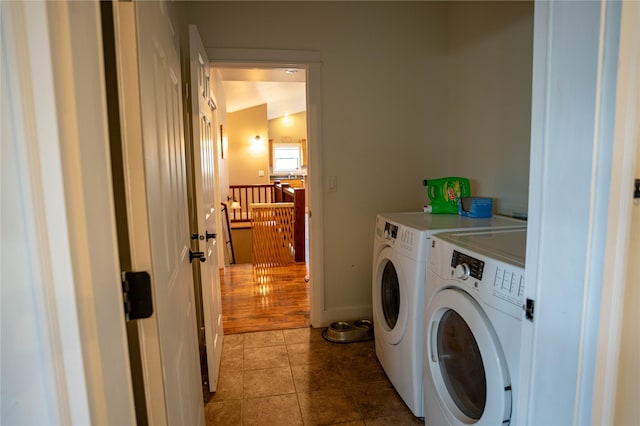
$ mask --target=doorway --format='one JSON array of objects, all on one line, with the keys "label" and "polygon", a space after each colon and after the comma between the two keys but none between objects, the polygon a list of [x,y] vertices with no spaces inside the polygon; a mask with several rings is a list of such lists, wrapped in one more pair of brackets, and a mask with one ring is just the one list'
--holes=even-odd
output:
[{"label": "doorway", "polygon": [[296,213],[296,225],[300,225],[296,231],[299,246],[295,247],[295,262],[306,261],[304,242],[309,238],[304,228],[308,169],[306,95],[306,70],[299,67],[263,67],[226,65],[215,69],[224,91],[226,110],[226,118],[224,122],[222,155],[225,166],[220,168],[221,178],[220,193],[229,204],[228,213],[234,253],[227,252],[226,264],[234,263],[243,264],[253,262],[250,203],[270,203],[285,201],[276,196],[274,185],[281,184],[283,192],[288,187],[296,196],[299,209]]},{"label": "doorway", "polygon": [[[315,293],[321,286],[321,272],[317,280],[313,279],[314,263],[313,220],[309,221],[311,209],[319,204],[319,191],[315,191],[313,175],[319,167],[314,168],[314,149],[308,145],[310,127],[317,128],[317,117],[308,115],[309,98],[308,64],[224,62],[214,61],[211,67],[224,89],[226,116],[224,122],[223,145],[224,157],[219,181],[222,198],[227,200],[236,264],[225,258],[225,267],[221,274],[221,289],[223,293],[223,311],[225,318],[246,319],[246,323],[225,324],[225,333],[234,333],[274,328],[290,328],[313,325],[315,305],[323,299],[316,300]],[[248,221],[242,226],[242,218],[248,219],[248,203],[252,201],[236,196],[232,187],[246,185],[273,185],[276,181],[291,188],[302,189],[304,194],[304,258],[290,265],[267,268],[254,267],[251,263],[251,229]],[[230,312],[232,302],[242,300],[241,312]],[[257,165],[250,157],[258,157],[256,150],[263,156]],[[229,292],[225,303],[225,291]]]}]

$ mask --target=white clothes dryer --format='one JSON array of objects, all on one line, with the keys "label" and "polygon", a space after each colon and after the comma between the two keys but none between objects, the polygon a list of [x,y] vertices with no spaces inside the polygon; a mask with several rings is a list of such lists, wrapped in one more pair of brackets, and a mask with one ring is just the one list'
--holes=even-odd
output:
[{"label": "white clothes dryer", "polygon": [[522,318],[524,314],[524,278],[526,230],[515,230],[447,233],[433,237],[428,265],[425,318],[424,361],[424,398],[425,426],[463,425],[508,425],[514,417],[514,404],[518,390],[517,382],[519,365]]},{"label": "white clothes dryer", "polygon": [[399,394],[416,417],[423,417],[422,381],[423,321],[424,298],[429,242],[432,235],[441,232],[468,229],[503,229],[522,228],[526,226],[526,222],[501,216],[495,216],[491,218],[475,219],[452,215],[435,215],[419,212],[411,213],[389,213],[379,214],[377,218],[374,238],[372,299],[376,354],[385,372]]}]

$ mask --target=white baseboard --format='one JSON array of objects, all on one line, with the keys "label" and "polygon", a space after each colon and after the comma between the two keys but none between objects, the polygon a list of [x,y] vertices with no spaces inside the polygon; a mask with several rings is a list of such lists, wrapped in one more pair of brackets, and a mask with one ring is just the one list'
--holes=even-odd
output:
[{"label": "white baseboard", "polygon": [[330,309],[323,312],[321,323],[311,325],[315,328],[326,327],[332,323],[338,321],[350,321],[362,319],[367,319],[372,320],[372,305],[368,305],[364,306],[359,306]]}]

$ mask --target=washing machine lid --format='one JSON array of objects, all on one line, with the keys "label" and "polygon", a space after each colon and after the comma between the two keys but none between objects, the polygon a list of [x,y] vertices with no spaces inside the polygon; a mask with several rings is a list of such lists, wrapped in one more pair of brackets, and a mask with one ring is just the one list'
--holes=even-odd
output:
[{"label": "washing machine lid", "polygon": [[424,231],[443,232],[464,229],[468,230],[494,228],[509,229],[522,228],[527,226],[526,221],[504,216],[496,215],[490,218],[471,218],[450,214],[434,214],[419,212],[396,212],[394,213],[380,213],[378,216],[384,220],[398,225],[412,228],[419,231]]},{"label": "washing machine lid", "polygon": [[437,238],[447,241],[456,246],[494,259],[500,261],[504,261],[515,266],[521,267],[525,267],[526,239],[526,228],[522,229],[504,230],[464,231],[439,234]]}]

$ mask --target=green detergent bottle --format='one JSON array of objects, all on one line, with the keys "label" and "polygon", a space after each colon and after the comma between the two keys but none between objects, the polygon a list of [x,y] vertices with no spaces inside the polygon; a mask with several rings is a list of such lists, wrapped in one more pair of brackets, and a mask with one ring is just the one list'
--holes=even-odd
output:
[{"label": "green detergent bottle", "polygon": [[470,184],[469,179],[460,177],[446,177],[444,178],[423,180],[423,184],[427,187],[427,194],[430,200],[430,205],[425,208],[425,211],[434,214],[458,214],[458,200],[462,197],[470,197]]}]

